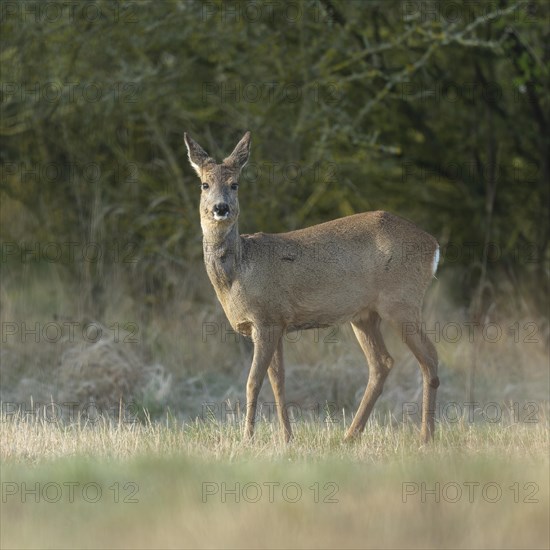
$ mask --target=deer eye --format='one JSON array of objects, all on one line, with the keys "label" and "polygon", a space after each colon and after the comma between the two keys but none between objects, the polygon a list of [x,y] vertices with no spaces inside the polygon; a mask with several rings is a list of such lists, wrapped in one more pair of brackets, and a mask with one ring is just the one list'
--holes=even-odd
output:
[{"label": "deer eye", "polygon": [[230,187],[231,187],[232,190],[237,190],[238,188],[238,183],[232,183]]},{"label": "deer eye", "polygon": [[202,189],[205,190],[209,189],[209,184],[207,183],[202,183],[201,186]]}]

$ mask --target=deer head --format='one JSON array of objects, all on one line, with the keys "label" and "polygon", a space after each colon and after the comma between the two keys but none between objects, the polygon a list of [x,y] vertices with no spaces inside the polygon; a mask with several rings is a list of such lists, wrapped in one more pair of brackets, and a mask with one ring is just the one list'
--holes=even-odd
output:
[{"label": "deer head", "polygon": [[250,152],[250,132],[246,132],[229,157],[225,158],[221,164],[217,164],[199,144],[184,133],[184,138],[188,151],[189,160],[201,181],[201,194],[200,207],[201,225],[204,233],[218,233],[226,234],[236,222],[239,214],[238,192],[239,178],[241,171],[248,161]]}]

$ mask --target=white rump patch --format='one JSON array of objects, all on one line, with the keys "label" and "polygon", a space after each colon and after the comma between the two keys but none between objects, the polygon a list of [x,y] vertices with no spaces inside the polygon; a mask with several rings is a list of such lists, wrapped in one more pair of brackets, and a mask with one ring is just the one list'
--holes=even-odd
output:
[{"label": "white rump patch", "polygon": [[437,269],[440,257],[440,253],[439,246],[438,246],[435,251],[432,266],[432,273],[434,277],[437,270]]}]

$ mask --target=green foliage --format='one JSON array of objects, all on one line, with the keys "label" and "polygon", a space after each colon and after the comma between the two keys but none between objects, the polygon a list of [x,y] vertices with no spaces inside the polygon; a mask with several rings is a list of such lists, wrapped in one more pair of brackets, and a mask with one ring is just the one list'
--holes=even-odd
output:
[{"label": "green foliage", "polygon": [[[117,2],[101,0],[73,5],[35,2],[3,3],[1,81],[2,241],[80,241],[136,243],[139,250],[139,271],[154,282],[168,265],[189,266],[201,256],[197,182],[185,158],[183,131],[191,133],[212,155],[223,159],[246,129],[253,131],[253,160],[243,176],[241,231],[283,231],[368,209],[387,209],[417,221],[446,245],[450,243],[462,250],[471,242],[473,254],[462,253],[442,269],[464,266],[470,273],[467,295],[483,276],[495,281],[504,275],[544,287],[548,254],[550,156],[548,19],[550,8],[545,2],[501,2],[494,13],[483,3],[455,2],[452,14],[439,2],[435,14],[425,13],[422,2],[308,0],[299,4],[242,2],[162,1]],[[492,263],[485,253],[487,242],[496,244],[500,258]],[[101,279],[102,266],[91,266],[89,278]],[[521,253],[526,246],[535,251],[532,264]]]}]

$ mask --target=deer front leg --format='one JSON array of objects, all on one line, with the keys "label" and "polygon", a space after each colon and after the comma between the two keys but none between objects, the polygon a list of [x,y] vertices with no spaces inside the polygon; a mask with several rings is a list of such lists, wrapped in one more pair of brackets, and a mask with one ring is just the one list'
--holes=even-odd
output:
[{"label": "deer front leg", "polygon": [[273,330],[273,327],[262,327],[253,331],[254,350],[253,359],[247,382],[246,397],[247,397],[245,431],[245,439],[251,439],[253,435],[259,393],[267,371],[271,362],[280,337],[280,331]]},{"label": "deer front leg", "polygon": [[268,370],[268,374],[274,395],[277,408],[279,422],[285,442],[289,442],[292,436],[292,432],[285,401],[285,378],[283,356],[283,339],[280,337],[275,352]]}]

